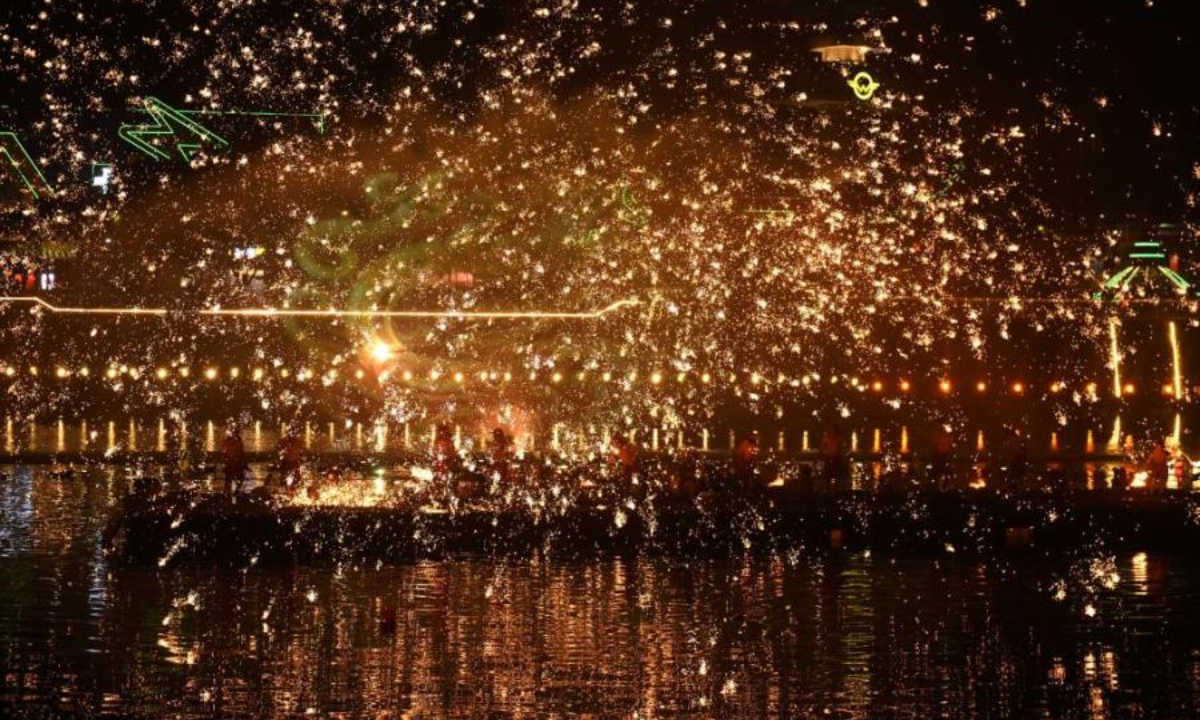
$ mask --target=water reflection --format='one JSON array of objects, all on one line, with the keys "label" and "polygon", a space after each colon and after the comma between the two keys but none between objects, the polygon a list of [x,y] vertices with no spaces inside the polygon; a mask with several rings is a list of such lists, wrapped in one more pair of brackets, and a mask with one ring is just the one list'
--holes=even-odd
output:
[{"label": "water reflection", "polygon": [[[0,503],[0,714],[83,714],[203,716],[492,717],[1062,717],[1195,717],[1200,680],[1200,566],[1189,560],[1148,555],[1087,559],[1086,567],[1103,566],[1114,587],[1092,587],[1093,571],[1075,573],[1070,563],[1006,558],[988,560],[910,559],[844,554],[674,561],[662,559],[560,560],[525,558],[508,561],[473,559],[372,568],[215,570],[199,568],[162,571],[108,566],[96,550],[105,512],[127,483],[125,468],[107,467],[67,481],[27,468],[6,468]],[[1063,580],[1066,598],[1056,602],[1049,587]]]}]

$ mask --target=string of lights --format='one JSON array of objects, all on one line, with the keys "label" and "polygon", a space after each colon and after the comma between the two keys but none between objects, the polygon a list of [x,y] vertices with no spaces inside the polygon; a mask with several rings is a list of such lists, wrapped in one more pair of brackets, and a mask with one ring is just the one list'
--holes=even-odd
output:
[{"label": "string of lights", "polygon": [[[730,388],[744,386],[763,389],[782,388],[841,387],[860,392],[887,395],[929,394],[938,396],[1000,394],[1015,396],[1032,395],[1043,389],[1051,395],[1078,393],[1085,397],[1100,398],[1100,385],[1094,381],[1072,384],[1060,381],[1040,384],[1019,380],[962,382],[949,378],[921,381],[899,378],[865,380],[857,376],[811,373],[796,377],[779,375],[771,379],[760,373],[720,374],[707,372],[615,371],[590,370],[577,372],[489,370],[469,372],[437,369],[421,372],[391,368],[377,371],[360,368],[349,371],[335,368],[320,372],[307,367],[227,367],[198,363],[198,370],[191,365],[163,365],[141,368],[126,364],[112,365],[95,372],[89,366],[71,367],[56,364],[51,371],[32,364],[22,369],[12,365],[0,366],[0,376],[11,380],[19,376],[38,377],[48,376],[58,380],[104,378],[111,381],[138,380],[172,381],[193,379],[206,382],[222,380],[264,382],[269,380],[316,381],[328,384],[341,380],[379,383],[428,383],[457,386],[473,383],[498,385],[525,381],[550,385],[627,383],[659,386],[673,383]],[[1188,390],[1177,377],[1162,385],[1162,395],[1183,400]],[[1117,387],[1116,397],[1133,397],[1138,391],[1136,383],[1126,382]]]}]

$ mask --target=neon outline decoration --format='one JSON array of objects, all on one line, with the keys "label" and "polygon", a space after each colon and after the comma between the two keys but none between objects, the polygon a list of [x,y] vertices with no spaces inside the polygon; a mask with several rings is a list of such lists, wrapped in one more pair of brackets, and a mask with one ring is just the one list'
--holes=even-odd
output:
[{"label": "neon outline decoration", "polygon": [[[153,124],[130,125],[124,124],[118,129],[119,137],[139,151],[156,160],[166,160],[171,157],[167,152],[150,143],[146,138],[159,138],[177,135],[177,128],[181,128],[198,137],[203,141],[215,144],[223,148],[229,147],[229,142],[219,135],[158,99],[150,97],[145,100],[145,111],[150,114]],[[201,143],[176,141],[175,146],[182,156],[185,162],[190,162],[203,146]]]},{"label": "neon outline decoration", "polygon": [[858,99],[863,101],[870,100],[880,85],[870,74],[864,71],[860,71],[847,83],[852,89]]},{"label": "neon outline decoration", "polygon": [[[176,135],[178,127],[198,136],[204,141],[212,143],[224,149],[229,147],[229,141],[192,118],[199,116],[235,116],[313,118],[318,133],[325,134],[325,113],[290,113],[259,111],[221,110],[180,110],[169,105],[158,98],[148,97],[139,111],[150,115],[153,124],[130,125],[124,124],[118,129],[118,135],[125,141],[140,151],[156,160],[165,160],[170,158],[168,153],[148,142],[144,137],[160,137]],[[176,142],[176,147],[188,163],[204,146],[200,143]]]},{"label": "neon outline decoration", "polygon": [[1159,241],[1155,240],[1136,241],[1127,257],[1132,260],[1145,261],[1160,261],[1152,264],[1133,264],[1119,270],[1109,277],[1102,285],[1102,291],[1096,293],[1094,297],[1100,298],[1104,291],[1114,291],[1116,295],[1126,294],[1135,279],[1143,276],[1152,277],[1152,273],[1145,272],[1155,267],[1169,280],[1176,289],[1185,293],[1190,289],[1191,283],[1178,273],[1162,262],[1167,260],[1167,255]]},{"label": "neon outline decoration", "polygon": [[97,315],[142,315],[146,316],[193,315],[212,317],[237,317],[270,318],[276,317],[349,318],[486,319],[541,319],[586,320],[597,319],[626,307],[639,306],[642,302],[635,298],[618,300],[599,310],[570,312],[566,311],[417,311],[261,308],[209,308],[187,311],[176,311],[163,308],[81,307],[56,306],[37,296],[0,297],[0,303],[23,303],[39,306],[54,314]]},{"label": "neon outline decoration", "polygon": [[181,114],[188,117],[201,115],[208,116],[236,116],[306,118],[314,120],[314,125],[320,135],[325,133],[325,113],[290,113],[263,111],[219,110],[176,110]]},{"label": "neon outline decoration", "polygon": [[[41,199],[42,193],[39,192],[35,178],[41,183],[47,196],[53,196],[54,191],[37,164],[30,155],[15,133],[8,131],[0,131],[0,152],[7,160],[35,201]],[[22,160],[32,168],[35,177],[31,177],[23,170],[21,164]],[[7,145],[10,140],[19,152],[19,157],[15,157]]]}]

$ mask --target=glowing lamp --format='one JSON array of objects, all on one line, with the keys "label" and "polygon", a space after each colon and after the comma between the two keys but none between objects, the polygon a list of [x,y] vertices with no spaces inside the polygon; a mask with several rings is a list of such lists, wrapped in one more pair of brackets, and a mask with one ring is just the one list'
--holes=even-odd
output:
[{"label": "glowing lamp", "polygon": [[204,371],[204,375],[207,380],[214,380],[217,376],[217,368],[208,368]]},{"label": "glowing lamp", "polygon": [[56,376],[60,378],[64,378],[68,376],[68,372],[66,368],[62,367],[58,367],[56,370]]},{"label": "glowing lamp", "polygon": [[877,380],[872,383],[872,389],[876,392],[881,392],[883,388],[883,383]]},{"label": "glowing lamp", "polygon": [[949,380],[943,380],[939,382],[939,387],[942,393],[950,393],[952,386]]},{"label": "glowing lamp", "polygon": [[976,384],[977,391],[982,393],[986,391],[986,383],[981,381]]},{"label": "glowing lamp", "polygon": [[1022,382],[1017,382],[1013,384],[1012,389],[1015,394],[1022,394],[1024,391],[1024,386]]},{"label": "glowing lamp", "polygon": [[88,367],[85,366],[80,368],[78,372],[81,376],[86,377],[90,376],[90,371]]},{"label": "glowing lamp", "polygon": [[161,380],[164,379],[168,376],[168,370],[165,368],[158,368],[156,371],[156,377]]},{"label": "glowing lamp", "polygon": [[369,352],[372,358],[377,362],[383,363],[389,361],[393,356],[393,348],[387,342],[380,340],[376,340],[370,344]]},{"label": "glowing lamp", "polygon": [[1134,394],[1135,390],[1135,386],[1131,383],[1126,383],[1123,388],[1123,395],[1130,395]]},{"label": "glowing lamp", "polygon": [[901,392],[907,392],[911,389],[911,384],[906,380],[902,380],[899,385]]},{"label": "glowing lamp", "polygon": [[657,385],[662,382],[662,375],[658,372],[654,372],[651,376],[651,383]]}]

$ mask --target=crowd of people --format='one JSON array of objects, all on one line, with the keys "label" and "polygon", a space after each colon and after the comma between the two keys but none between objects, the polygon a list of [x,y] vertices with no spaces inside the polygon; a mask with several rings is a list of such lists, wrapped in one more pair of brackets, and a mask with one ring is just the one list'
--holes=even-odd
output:
[{"label": "crowd of people", "polygon": [[[578,477],[581,484],[639,498],[653,488],[664,493],[694,497],[709,491],[737,492],[747,497],[760,496],[773,486],[787,486],[807,490],[851,490],[852,463],[841,430],[832,426],[823,433],[813,462],[789,463],[761,450],[758,433],[748,432],[738,438],[727,458],[716,461],[691,449],[645,457],[635,441],[625,433],[615,432],[609,437],[607,456],[580,463]],[[437,425],[429,453],[433,479],[431,491],[446,498],[470,499],[488,494],[489,488],[521,486],[535,473],[522,459],[513,436],[501,427],[493,429],[485,455],[463,456],[450,425]],[[881,490],[906,490],[921,486],[949,490],[964,484],[952,436],[946,428],[938,426],[930,434],[927,455],[918,462],[898,463],[875,478],[874,486]],[[1191,490],[1193,477],[1189,459],[1180,452],[1172,453],[1160,442],[1153,447],[1144,462],[1117,468],[1112,477],[1112,488],[1144,487],[1150,491],[1165,489],[1173,475],[1177,489]],[[274,475],[283,491],[317,493],[322,483],[340,479],[337,468],[303,475],[305,444],[295,428],[286,431],[278,442]],[[1019,429],[1008,428],[998,453],[993,454],[988,484],[1001,489],[1026,490],[1030,464],[1027,438]],[[246,482],[249,465],[240,429],[231,423],[221,446],[224,492],[229,495],[239,492]]]}]

